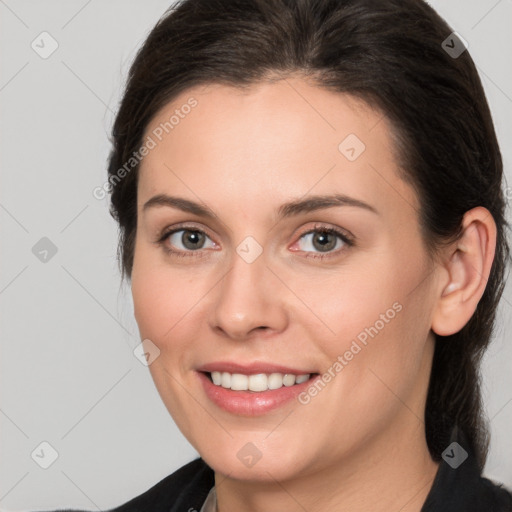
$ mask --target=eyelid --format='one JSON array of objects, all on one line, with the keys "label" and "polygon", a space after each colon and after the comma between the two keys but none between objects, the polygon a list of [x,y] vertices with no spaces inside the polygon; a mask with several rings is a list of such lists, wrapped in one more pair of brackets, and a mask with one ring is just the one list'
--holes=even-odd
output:
[{"label": "eyelid", "polygon": [[217,245],[219,245],[214,239],[209,232],[209,231],[202,226],[196,225],[192,222],[184,222],[169,226],[168,226],[159,231],[156,242],[162,242],[175,232],[183,230],[188,231],[197,231],[203,233],[207,236]]},{"label": "eyelid", "polygon": [[194,250],[183,250],[170,248],[168,244],[166,243],[170,236],[179,231],[197,231],[202,233],[210,239],[217,248],[220,245],[210,235],[207,230],[202,227],[196,226],[191,221],[164,227],[161,231],[159,231],[157,236],[153,243],[162,249],[169,257],[182,257],[203,258],[206,254],[204,249]]},{"label": "eyelid", "polygon": [[[323,253],[319,252],[292,250],[294,252],[305,252],[308,257],[324,259],[336,256],[355,245],[355,236],[347,230],[339,227],[335,227],[324,223],[317,222],[313,227],[304,228],[293,238],[296,238],[292,245],[294,245],[303,237],[308,234],[318,232],[324,232],[331,233],[340,238],[345,246],[340,249]],[[180,231],[198,231],[205,235],[218,247],[219,245],[209,233],[209,231],[202,226],[197,226],[192,222],[184,222],[172,226],[168,226],[161,230],[157,238],[154,243],[163,247],[165,251],[174,256],[194,256],[199,257],[203,256],[206,249],[190,250],[186,251],[167,248],[165,241],[173,234]]]},{"label": "eyelid", "polygon": [[305,228],[298,233],[298,239],[307,234],[318,231],[331,231],[336,233],[345,238],[349,241],[354,241],[355,237],[352,233],[345,229],[335,226],[330,225],[327,223],[323,223],[317,222],[314,226],[309,228]]},{"label": "eyelid", "polygon": [[321,259],[321,260],[339,257],[342,254],[356,245],[356,238],[352,233],[345,229],[325,223],[316,222],[313,227],[305,228],[296,235],[296,241],[293,242],[292,246],[297,244],[305,235],[317,232],[325,232],[333,234],[341,240],[344,245],[339,249],[326,252],[302,251],[299,249],[290,249],[294,252],[304,252],[306,258]]}]

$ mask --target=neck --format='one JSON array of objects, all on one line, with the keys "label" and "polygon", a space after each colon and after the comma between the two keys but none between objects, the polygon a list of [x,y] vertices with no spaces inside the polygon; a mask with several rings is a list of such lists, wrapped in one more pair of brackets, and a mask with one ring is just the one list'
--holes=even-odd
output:
[{"label": "neck", "polygon": [[326,467],[318,472],[279,482],[272,479],[265,481],[246,481],[238,480],[215,473],[218,512],[276,512],[284,510],[291,512],[318,512],[328,510],[340,512],[361,512],[369,510],[373,512],[388,512],[393,509],[402,512],[419,512],[430,490],[439,465],[431,459],[426,442],[423,425],[411,414],[406,424],[398,432],[395,428],[364,443],[364,449],[332,466]]}]

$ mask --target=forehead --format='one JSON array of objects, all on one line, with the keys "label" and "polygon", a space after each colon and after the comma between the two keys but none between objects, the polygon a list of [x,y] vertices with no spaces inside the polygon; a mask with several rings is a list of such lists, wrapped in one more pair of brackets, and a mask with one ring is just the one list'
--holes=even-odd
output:
[{"label": "forehead", "polygon": [[357,196],[383,209],[403,207],[409,209],[418,207],[414,192],[397,176],[397,164],[394,157],[390,124],[382,114],[354,96],[326,90],[297,77],[270,83],[259,83],[245,90],[218,84],[194,87],[185,91],[161,109],[146,127],[144,138],[151,138],[156,145],[144,158],[140,167],[139,194],[141,201],[155,193],[176,192],[210,198],[213,193],[231,194],[232,201],[237,198],[249,208],[251,199],[255,201],[300,197],[309,191],[320,194],[336,191]]}]

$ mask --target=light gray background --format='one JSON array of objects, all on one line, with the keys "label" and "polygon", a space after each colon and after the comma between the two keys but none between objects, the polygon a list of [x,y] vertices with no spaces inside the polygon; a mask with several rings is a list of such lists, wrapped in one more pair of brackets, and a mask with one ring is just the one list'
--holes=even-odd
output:
[{"label": "light gray background", "polygon": [[[148,370],[131,353],[139,341],[128,287],[120,288],[115,256],[117,229],[108,212],[107,200],[95,200],[91,190],[105,182],[109,148],[108,135],[129,65],[145,36],[172,1],[166,0],[130,2],[118,0],[41,1],[0,0],[1,74],[0,78],[1,160],[0,220],[2,229],[0,289],[1,326],[0,489],[0,510],[39,510],[68,507],[96,510],[114,507],[138,495],[198,455],[179,432],[160,399]],[[497,128],[508,176],[511,172],[512,108],[511,37],[512,0],[437,0],[430,2],[465,40],[481,74]],[[499,312],[496,337],[484,361],[485,406],[491,420],[492,444],[485,474],[512,487],[512,342],[512,294],[508,285]],[[43,30],[49,32],[60,46],[48,59],[42,59],[30,46]],[[42,469],[30,455],[45,440],[58,451],[58,459],[47,469]],[[57,246],[57,253],[44,264],[31,251],[40,238],[47,237]]]}]

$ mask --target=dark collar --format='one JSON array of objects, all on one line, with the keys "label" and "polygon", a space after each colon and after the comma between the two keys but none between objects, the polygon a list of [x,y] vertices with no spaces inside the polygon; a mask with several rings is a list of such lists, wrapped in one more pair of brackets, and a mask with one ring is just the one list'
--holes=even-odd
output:
[{"label": "dark collar", "polygon": [[452,432],[449,444],[443,452],[441,461],[431,489],[420,512],[512,512],[512,495],[503,488],[482,477],[477,461],[464,433],[455,427]]}]

